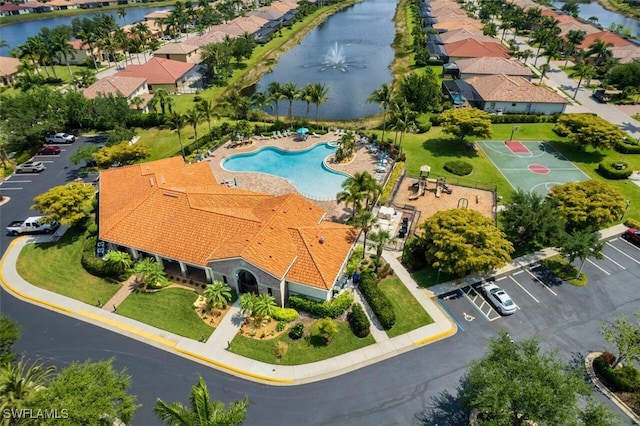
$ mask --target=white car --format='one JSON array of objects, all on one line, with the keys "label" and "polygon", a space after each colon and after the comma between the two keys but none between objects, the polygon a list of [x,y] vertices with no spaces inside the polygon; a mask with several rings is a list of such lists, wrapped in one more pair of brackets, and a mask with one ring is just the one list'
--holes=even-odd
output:
[{"label": "white car", "polygon": [[517,310],[517,306],[505,291],[493,283],[487,283],[482,285],[482,290],[484,294],[487,298],[496,308],[502,315],[508,315],[512,314]]},{"label": "white car", "polygon": [[76,139],[77,138],[73,135],[65,133],[56,133],[56,134],[45,137],[45,142],[48,143],[53,143],[68,144],[73,143]]},{"label": "white car", "polygon": [[37,173],[42,171],[46,168],[42,162],[38,162],[30,160],[22,164],[17,166],[15,170],[16,173]]}]

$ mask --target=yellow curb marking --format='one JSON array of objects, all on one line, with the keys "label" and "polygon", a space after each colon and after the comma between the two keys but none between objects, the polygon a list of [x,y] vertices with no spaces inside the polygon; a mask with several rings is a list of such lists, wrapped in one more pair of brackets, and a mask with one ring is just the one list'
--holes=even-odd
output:
[{"label": "yellow curb marking", "polygon": [[456,327],[452,327],[449,329],[439,333],[414,342],[415,347],[416,346],[420,346],[427,343],[432,342],[441,338],[455,334],[456,330]]},{"label": "yellow curb marking", "polygon": [[220,367],[243,375],[262,380],[266,381],[282,383],[293,383],[295,379],[282,379],[271,377],[261,375],[248,372],[219,362],[202,356],[192,352],[178,348],[176,346],[175,350],[182,353],[195,358]]},{"label": "yellow curb marking", "polygon": [[138,335],[147,339],[152,340],[164,345],[175,348],[177,342],[166,338],[160,337],[148,332],[141,330],[138,328],[131,326],[119,321],[104,317],[104,316],[84,310],[78,310],[76,313],[78,314],[120,329]]}]

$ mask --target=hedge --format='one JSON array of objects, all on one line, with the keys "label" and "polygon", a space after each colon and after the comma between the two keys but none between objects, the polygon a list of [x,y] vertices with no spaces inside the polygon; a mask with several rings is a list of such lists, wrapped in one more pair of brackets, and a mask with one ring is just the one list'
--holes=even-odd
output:
[{"label": "hedge", "polygon": [[296,340],[299,339],[303,336],[304,330],[304,324],[300,322],[293,326],[289,331],[288,335],[292,340]]},{"label": "hedge", "polygon": [[376,279],[371,271],[364,271],[361,276],[361,281],[359,287],[363,295],[382,326],[386,330],[392,328],[396,320],[396,316],[390,301],[384,293],[378,288]]},{"label": "hedge", "polygon": [[640,228],[640,221],[632,218],[631,218],[624,220],[624,225],[630,228]]},{"label": "hedge", "polygon": [[468,175],[473,171],[473,167],[470,163],[460,160],[451,161],[447,162],[442,167],[447,171],[453,174],[460,176],[464,176]]},{"label": "hedge", "polygon": [[617,152],[627,154],[640,154],[640,143],[630,140],[620,140],[615,143],[614,148]]},{"label": "hedge", "polygon": [[[606,160],[600,163],[597,170],[599,174],[605,178],[615,180],[619,180],[628,178],[633,172],[626,162],[622,161]],[[619,164],[625,165],[623,169],[617,169],[615,166]]]},{"label": "hedge", "polygon": [[[502,115],[490,115],[491,124],[510,123],[555,123],[560,115],[556,114],[549,115],[535,114],[511,114],[507,113]],[[441,126],[440,115],[432,115],[429,119],[433,126]]]},{"label": "hedge", "polygon": [[272,312],[272,316],[275,320],[279,321],[290,322],[295,321],[298,317],[298,312],[294,309],[286,308],[274,307]]},{"label": "hedge", "polygon": [[361,305],[356,302],[352,307],[351,312],[347,315],[347,319],[352,330],[355,335],[360,338],[364,338],[370,334],[370,322],[363,309]]},{"label": "hedge", "polygon": [[352,292],[347,291],[334,298],[332,301],[319,301],[311,299],[298,295],[291,295],[289,298],[289,306],[296,310],[301,310],[322,318],[328,317],[331,318],[336,318],[343,314],[353,303],[354,297]]},{"label": "hedge", "polygon": [[[615,391],[630,392],[636,392],[640,390],[640,371],[631,365],[627,365],[614,369],[611,368],[611,354],[604,353],[593,361],[593,366],[595,371],[602,376],[608,387]],[[614,355],[612,359],[616,359]]]},{"label": "hedge", "polygon": [[93,237],[87,237],[84,242],[82,255],[81,258],[81,263],[85,270],[91,274],[98,277],[110,277],[111,275],[106,266],[105,262],[97,258],[95,254],[97,239],[94,235]]}]

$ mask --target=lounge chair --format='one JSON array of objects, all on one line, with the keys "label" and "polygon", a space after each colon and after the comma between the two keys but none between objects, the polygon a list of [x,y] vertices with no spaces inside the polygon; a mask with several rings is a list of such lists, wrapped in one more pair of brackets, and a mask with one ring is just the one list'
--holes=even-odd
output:
[{"label": "lounge chair", "polygon": [[320,138],[320,135],[319,135],[314,132],[313,134],[312,132],[312,137],[316,138]]}]

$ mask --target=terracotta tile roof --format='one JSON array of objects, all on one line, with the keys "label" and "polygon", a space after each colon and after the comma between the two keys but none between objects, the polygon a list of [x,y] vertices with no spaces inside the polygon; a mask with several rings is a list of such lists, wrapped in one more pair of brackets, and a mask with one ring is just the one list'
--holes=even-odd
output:
[{"label": "terracotta tile roof", "polygon": [[472,86],[485,102],[519,102],[542,103],[562,103],[567,104],[566,100],[548,88],[541,86],[537,86],[522,77],[514,76],[512,77],[501,74],[496,75],[473,77],[464,81]]},{"label": "terracotta tile roof", "polygon": [[577,23],[578,21],[570,15],[565,14],[561,13],[557,13],[549,9],[543,9],[541,13],[542,16],[549,16],[555,18],[555,20],[559,23],[557,24],[570,23]]},{"label": "terracotta tile roof", "polygon": [[273,276],[328,290],[332,287],[341,270],[354,241],[355,231],[352,227],[323,221],[324,211],[297,194],[274,196],[218,185],[207,162],[185,165],[180,157],[102,171],[100,179],[100,239],[199,266],[207,266],[211,261],[213,269],[217,260],[241,259],[260,268]]},{"label": "terracotta tile roof", "polygon": [[19,59],[11,57],[0,57],[0,76],[7,76],[12,75],[18,72],[18,68],[21,63]]},{"label": "terracotta tile roof", "polygon": [[640,62],[640,47],[632,44],[627,46],[617,47],[610,48],[613,56],[619,63],[624,64],[632,62]]},{"label": "terracotta tile roof", "polygon": [[483,57],[479,58],[471,58],[456,60],[456,64],[461,73],[472,74],[485,74],[492,75],[496,74],[515,75],[529,77],[532,75],[532,71],[528,67],[517,61],[499,57]]},{"label": "terracotta tile roof", "polygon": [[585,33],[585,34],[589,34],[594,33],[600,31],[595,27],[589,24],[585,24],[575,21],[577,22],[562,23],[557,26],[561,29],[560,36],[566,37],[569,31],[581,31]]},{"label": "terracotta tile roof", "polygon": [[46,8],[50,8],[51,6],[47,3],[36,1],[27,1],[29,2],[24,2],[22,5],[28,8],[40,8],[44,7]]},{"label": "terracotta tile roof", "polygon": [[443,43],[447,44],[469,39],[474,39],[478,41],[492,42],[496,42],[496,39],[489,36],[483,34],[482,30],[462,28],[451,31],[448,31],[439,35]]},{"label": "terracotta tile roof", "polygon": [[482,30],[483,26],[481,22],[473,19],[467,18],[461,18],[463,19],[443,20],[433,25],[433,29],[441,29],[445,30],[450,31],[462,28],[471,29]]},{"label": "terracotta tile roof", "polygon": [[137,77],[146,78],[148,83],[152,85],[157,84],[174,84],[192,69],[196,65],[190,63],[154,57],[147,62],[141,65],[129,65],[123,70],[115,74],[116,76],[127,77]]},{"label": "terracotta tile roof", "polygon": [[7,12],[12,12],[17,11],[26,10],[29,8],[24,6],[11,3],[5,3],[7,4],[0,5],[0,11]]},{"label": "terracotta tile roof", "polygon": [[171,12],[170,10],[163,10],[161,11],[155,11],[144,16],[145,21],[146,20],[155,20],[159,18],[165,18],[169,16],[170,16]]},{"label": "terracotta tile roof", "polygon": [[284,13],[268,7],[264,7],[258,9],[254,11],[249,12],[245,15],[250,16],[256,16],[261,17],[270,21],[277,19],[284,15]]},{"label": "terracotta tile roof", "polygon": [[595,42],[599,39],[611,44],[614,47],[622,47],[631,45],[632,43],[620,36],[616,34],[609,31],[601,31],[587,35],[582,43],[578,47],[582,49],[588,49],[592,47]]},{"label": "terracotta tile roof", "polygon": [[275,1],[268,6],[272,9],[282,12],[283,14],[298,7],[296,3],[292,2],[284,1]]},{"label": "terracotta tile roof", "polygon": [[132,77],[123,77],[116,74],[102,79],[86,88],[82,89],[84,96],[90,99],[96,98],[100,96],[107,96],[112,93],[115,97],[119,95],[128,98],[146,83],[146,78]]},{"label": "terracotta tile roof", "polygon": [[[211,30],[201,36],[194,37],[189,40],[189,44],[194,46],[201,47],[208,44],[215,43],[222,43],[227,35],[231,38],[237,38],[239,35],[231,35],[224,32],[219,29],[213,29]],[[219,26],[214,26],[215,27]]]},{"label": "terracotta tile roof", "polygon": [[198,49],[199,47],[188,44],[180,42],[176,43],[174,42],[165,44],[158,49],[153,52],[155,54],[188,54]]},{"label": "terracotta tile roof", "polygon": [[472,39],[468,39],[446,44],[444,47],[446,52],[449,57],[476,58],[481,57],[496,57],[509,58],[510,56],[508,50],[498,42],[483,42]]},{"label": "terracotta tile roof", "polygon": [[71,6],[75,6],[75,4],[69,1],[63,0],[52,0],[46,3],[50,6],[58,7],[62,7],[67,6],[67,7]]}]

